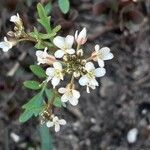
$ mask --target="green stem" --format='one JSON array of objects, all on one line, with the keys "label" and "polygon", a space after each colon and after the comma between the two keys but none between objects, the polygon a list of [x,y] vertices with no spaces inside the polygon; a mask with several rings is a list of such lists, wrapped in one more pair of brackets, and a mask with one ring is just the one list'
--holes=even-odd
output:
[{"label": "green stem", "polygon": [[[28,34],[26,34],[26,37],[18,40],[18,42],[26,41],[30,41],[36,43],[38,42],[37,39],[36,39],[32,37]],[[52,49],[49,49],[49,47],[43,40],[42,43],[46,48],[47,46],[50,51]]]},{"label": "green stem", "polygon": [[41,150],[52,150],[53,148],[53,146],[52,141],[53,143],[52,137],[47,126],[45,125],[43,125],[39,127],[39,131],[41,140]]}]

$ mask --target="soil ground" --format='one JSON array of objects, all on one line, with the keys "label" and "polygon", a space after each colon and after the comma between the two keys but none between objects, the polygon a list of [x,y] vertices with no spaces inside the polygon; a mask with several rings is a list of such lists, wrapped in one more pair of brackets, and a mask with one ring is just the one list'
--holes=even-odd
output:
[{"label": "soil ground", "polygon": [[[98,80],[100,86],[89,94],[86,93],[84,88],[81,88],[82,95],[79,104],[76,108],[68,106],[68,108],[63,110],[56,110],[57,113],[67,120],[68,124],[62,128],[58,135],[51,130],[55,150],[150,150],[150,27],[149,16],[150,4],[149,0],[141,1],[137,4],[145,8],[140,10],[143,15],[143,19],[138,26],[137,30],[133,32],[134,26],[130,31],[125,29],[121,30],[118,22],[114,24],[112,22],[115,17],[105,22],[100,15],[94,15],[91,8],[98,1],[82,0],[79,2],[75,0],[71,2],[72,16],[68,17],[68,21],[60,21],[55,18],[60,13],[54,14],[54,25],[57,22],[61,22],[63,26],[63,34],[70,34],[74,33],[76,29],[80,29],[84,26],[87,27],[88,35],[88,44],[85,48],[88,54],[92,51],[95,44],[99,43],[100,45],[110,47],[114,55],[114,59],[106,62],[106,66],[107,72],[106,76]],[[22,82],[27,79],[31,79],[35,78],[31,73],[28,66],[36,62],[35,55],[32,44],[23,43],[16,47],[7,53],[0,52],[0,135],[0,150],[38,150],[40,146],[40,141],[39,134],[37,129],[39,120],[34,118],[24,124],[19,123],[18,118],[21,111],[21,107],[34,93],[22,87]],[[34,12],[37,1],[28,2],[22,1],[2,1],[0,8],[0,33],[1,39],[12,27],[9,21],[9,17],[18,11],[24,18],[26,26],[30,31],[35,24],[36,16]],[[136,142],[132,144],[128,143],[127,139],[127,135],[131,128],[138,128],[138,134]],[[16,142],[9,136],[13,133],[17,134],[20,138],[20,142]],[[17,70],[11,77],[9,75],[16,64],[20,64]],[[18,58],[21,56],[25,57],[21,62]],[[109,23],[109,28],[106,27]]]}]

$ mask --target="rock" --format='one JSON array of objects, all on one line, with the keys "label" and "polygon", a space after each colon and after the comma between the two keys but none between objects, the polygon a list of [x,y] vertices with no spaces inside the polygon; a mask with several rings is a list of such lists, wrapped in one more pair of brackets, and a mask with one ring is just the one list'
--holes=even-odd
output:
[{"label": "rock", "polygon": [[128,143],[132,143],[131,144],[136,142],[138,133],[138,129],[136,128],[134,128],[130,130],[129,131],[127,134],[127,139]]},{"label": "rock", "polygon": [[10,135],[10,136],[13,140],[13,141],[17,143],[18,141],[19,143],[20,137],[18,135],[12,132]]}]

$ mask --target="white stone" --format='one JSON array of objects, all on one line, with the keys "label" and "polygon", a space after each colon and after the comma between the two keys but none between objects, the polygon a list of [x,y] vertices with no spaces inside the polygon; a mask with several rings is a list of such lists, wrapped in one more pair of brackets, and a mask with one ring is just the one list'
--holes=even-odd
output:
[{"label": "white stone", "polygon": [[136,128],[132,128],[132,129],[128,131],[127,135],[127,139],[128,143],[135,143],[137,139],[138,131],[138,129]]}]

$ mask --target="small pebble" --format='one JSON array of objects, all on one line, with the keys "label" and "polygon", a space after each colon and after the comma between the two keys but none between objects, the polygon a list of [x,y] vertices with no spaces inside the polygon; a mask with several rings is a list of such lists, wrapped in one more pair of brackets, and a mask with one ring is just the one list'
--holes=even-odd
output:
[{"label": "small pebble", "polygon": [[136,128],[132,128],[134,129],[129,130],[127,134],[127,139],[128,143],[135,143],[137,139],[138,131],[138,129]]},{"label": "small pebble", "polygon": [[13,141],[17,143],[18,141],[19,143],[20,138],[17,134],[13,133],[11,133],[10,136],[13,140]]}]

